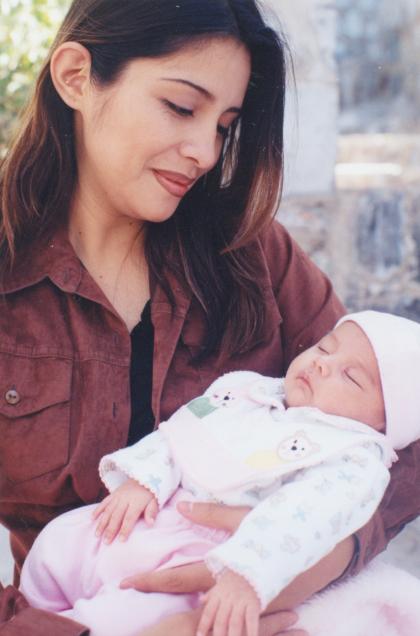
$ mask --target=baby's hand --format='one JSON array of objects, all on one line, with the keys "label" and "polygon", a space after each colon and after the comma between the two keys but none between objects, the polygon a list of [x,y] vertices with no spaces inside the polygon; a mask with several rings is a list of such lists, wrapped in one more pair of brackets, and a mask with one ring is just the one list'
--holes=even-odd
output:
[{"label": "baby's hand", "polygon": [[158,504],[154,495],[146,488],[142,486],[133,479],[128,479],[124,483],[102,501],[93,512],[93,519],[100,519],[96,529],[96,536],[103,537],[105,543],[111,543],[118,534],[120,540],[125,541],[128,537],[139,518],[144,514],[144,519],[147,525],[152,525],[158,512]]},{"label": "baby's hand", "polygon": [[243,577],[226,568],[217,582],[203,597],[204,606],[197,630],[197,636],[206,636],[211,632],[213,636],[258,636],[261,607],[260,602],[253,588]]}]

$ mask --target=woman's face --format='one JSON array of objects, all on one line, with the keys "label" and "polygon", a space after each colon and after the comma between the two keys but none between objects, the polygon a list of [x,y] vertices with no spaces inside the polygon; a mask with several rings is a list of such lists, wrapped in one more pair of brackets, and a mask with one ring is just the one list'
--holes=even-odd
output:
[{"label": "woman's face", "polygon": [[76,198],[86,209],[113,216],[124,216],[141,221],[163,221],[173,214],[180,200],[198,179],[215,165],[219,157],[227,130],[239,115],[250,76],[250,58],[245,47],[233,39],[213,39],[181,50],[169,56],[149,59],[141,58],[130,62],[118,80],[108,88],[98,88],[91,84],[81,107],[76,113],[76,129],[79,183]]}]

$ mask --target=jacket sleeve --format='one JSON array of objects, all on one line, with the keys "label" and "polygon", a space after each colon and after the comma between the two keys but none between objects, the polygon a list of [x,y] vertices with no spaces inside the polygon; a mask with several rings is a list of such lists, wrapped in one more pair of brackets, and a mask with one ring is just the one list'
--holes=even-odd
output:
[{"label": "jacket sleeve", "polygon": [[128,478],[135,479],[140,484],[150,490],[155,496],[161,508],[175,491],[180,482],[181,474],[179,469],[172,460],[169,446],[165,438],[160,431],[156,430],[131,446],[119,450],[102,458],[99,467],[100,477],[110,492],[114,490]]},{"label": "jacket sleeve", "polygon": [[389,480],[389,472],[373,449],[360,447],[321,464],[298,472],[294,479],[286,483],[256,506],[244,519],[235,534],[226,542],[210,551],[205,561],[216,575],[226,567],[243,576],[254,588],[259,598],[263,609],[298,575],[327,555],[338,543],[364,525],[373,514],[382,498]]},{"label": "jacket sleeve", "polygon": [[55,614],[29,607],[27,602],[17,589],[11,586],[4,588],[0,585],[0,636],[58,636],[89,636],[90,630],[77,623],[67,619],[62,618]]},{"label": "jacket sleeve", "polygon": [[420,439],[403,450],[398,451],[399,461],[394,464],[391,469],[391,480],[378,510],[370,521],[355,534],[357,548],[352,561],[343,576],[356,574],[373,558],[387,547],[388,542],[400,532],[406,524],[416,518],[420,513]]}]

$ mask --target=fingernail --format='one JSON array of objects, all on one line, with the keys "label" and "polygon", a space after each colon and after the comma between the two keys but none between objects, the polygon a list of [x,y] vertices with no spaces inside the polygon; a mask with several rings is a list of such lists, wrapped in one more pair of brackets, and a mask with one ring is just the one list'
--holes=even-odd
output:
[{"label": "fingernail", "polygon": [[179,502],[177,505],[177,509],[182,513],[187,513],[187,514],[192,512],[193,506],[192,502]]},{"label": "fingernail", "polygon": [[126,589],[130,587],[130,579],[123,579],[125,580],[121,581],[119,587],[122,589]]}]

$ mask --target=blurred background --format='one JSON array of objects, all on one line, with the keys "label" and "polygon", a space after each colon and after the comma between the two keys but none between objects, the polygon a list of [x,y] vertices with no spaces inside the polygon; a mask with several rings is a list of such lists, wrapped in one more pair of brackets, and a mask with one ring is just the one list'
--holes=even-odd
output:
[{"label": "blurred background", "polygon": [[350,310],[370,307],[390,311],[420,320],[420,4],[417,0],[271,0],[270,4],[283,25],[289,40],[295,67],[297,91],[290,90],[288,108],[285,194],[278,216],[332,280],[340,296]]},{"label": "blurred background", "polygon": [[[338,293],[350,310],[365,308],[383,309],[420,320],[420,0],[262,0],[269,21],[285,33],[293,61],[295,80],[290,77],[287,101],[285,187],[278,217],[332,280]],[[4,154],[19,112],[33,85],[34,77],[70,0],[0,0],[0,155]],[[420,576],[420,523],[414,521],[390,546],[383,557]],[[11,573],[6,533],[0,531],[0,580],[9,582]]]}]

